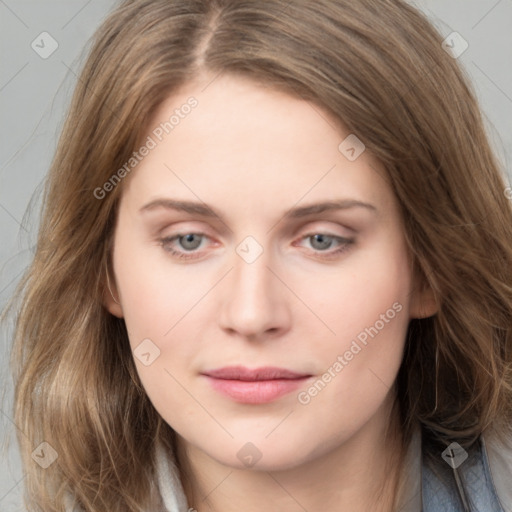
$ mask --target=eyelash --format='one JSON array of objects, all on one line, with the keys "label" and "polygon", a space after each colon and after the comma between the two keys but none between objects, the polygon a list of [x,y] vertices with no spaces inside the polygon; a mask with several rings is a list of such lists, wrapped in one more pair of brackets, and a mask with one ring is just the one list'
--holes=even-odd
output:
[{"label": "eyelash", "polygon": [[[314,250],[315,254],[319,254],[326,259],[331,259],[335,258],[348,250],[355,241],[355,239],[346,238],[321,232],[314,233],[305,234],[301,239],[302,240],[314,237],[316,235],[322,235],[337,241],[342,244],[339,248],[333,251],[329,252]],[[179,259],[186,260],[193,259],[197,259],[196,252],[181,252],[169,247],[168,244],[178,239],[190,234],[196,235],[203,237],[210,238],[206,234],[198,232],[191,232],[183,234],[179,234],[159,239],[160,244],[166,252]]]}]

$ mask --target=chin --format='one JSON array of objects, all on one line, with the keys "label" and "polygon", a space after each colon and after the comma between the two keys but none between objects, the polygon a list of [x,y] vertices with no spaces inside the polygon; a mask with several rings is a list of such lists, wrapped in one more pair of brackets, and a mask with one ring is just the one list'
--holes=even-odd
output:
[{"label": "chin", "polygon": [[279,442],[271,441],[263,437],[260,439],[256,436],[252,437],[246,436],[244,440],[231,440],[227,446],[222,446],[220,451],[212,451],[209,446],[205,447],[204,452],[221,464],[236,469],[258,471],[282,471],[291,469],[300,465],[310,459],[315,457],[315,452],[322,451],[318,446],[306,447],[303,440],[299,440],[295,443],[283,444],[280,440]]}]

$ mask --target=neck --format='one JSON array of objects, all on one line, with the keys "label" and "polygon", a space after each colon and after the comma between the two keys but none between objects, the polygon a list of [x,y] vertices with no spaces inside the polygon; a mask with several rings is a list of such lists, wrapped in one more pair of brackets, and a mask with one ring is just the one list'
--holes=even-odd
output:
[{"label": "neck", "polygon": [[355,434],[334,449],[317,457],[311,457],[305,462],[285,470],[271,471],[241,469],[225,466],[195,447],[178,438],[177,455],[182,473],[181,478],[189,506],[199,512],[232,512],[242,510],[249,512],[265,510],[284,510],[291,512],[309,510],[362,512],[369,510],[376,512],[393,512],[400,467],[403,456],[401,431],[398,427],[398,410],[393,405],[392,394],[377,413]]}]

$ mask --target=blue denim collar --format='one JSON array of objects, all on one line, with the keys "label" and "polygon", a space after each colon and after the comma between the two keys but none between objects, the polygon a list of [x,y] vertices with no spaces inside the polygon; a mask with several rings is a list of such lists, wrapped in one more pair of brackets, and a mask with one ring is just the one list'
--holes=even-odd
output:
[{"label": "blue denim collar", "polygon": [[426,454],[431,452],[425,446],[425,440],[423,440],[422,475],[421,479],[422,487],[422,512],[505,512],[500,502],[491,474],[487,452],[484,439],[481,438],[465,451],[454,442],[445,451],[434,456]]}]

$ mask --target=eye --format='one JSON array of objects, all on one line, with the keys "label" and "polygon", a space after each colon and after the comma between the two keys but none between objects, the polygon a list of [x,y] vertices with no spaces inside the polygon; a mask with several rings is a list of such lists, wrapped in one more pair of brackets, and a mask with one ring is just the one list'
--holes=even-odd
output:
[{"label": "eye", "polygon": [[[205,239],[211,238],[203,233],[189,232],[191,233],[179,234],[158,239],[160,244],[166,252],[179,259],[196,259],[202,256],[197,249],[201,247],[201,242]],[[319,254],[324,258],[333,258],[347,250],[356,240],[320,232],[305,235],[299,240],[310,240],[311,246],[314,253]],[[328,250],[337,243],[338,248],[334,250]]]},{"label": "eye", "polygon": [[[322,257],[326,257],[329,258],[337,256],[345,251],[353,244],[355,240],[325,233],[311,233],[302,237],[301,240],[310,240],[311,246],[316,253],[321,253]],[[326,251],[333,246],[333,244],[338,244],[338,248],[331,251]]]},{"label": "eye", "polygon": [[[175,256],[181,259],[189,259],[199,257],[194,255],[195,251],[201,244],[202,239],[210,237],[202,233],[189,232],[191,233],[179,234],[169,237],[165,237],[159,240],[160,243],[165,250]],[[185,251],[176,250],[172,244],[176,241]]]}]

